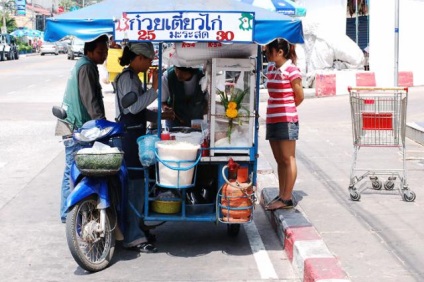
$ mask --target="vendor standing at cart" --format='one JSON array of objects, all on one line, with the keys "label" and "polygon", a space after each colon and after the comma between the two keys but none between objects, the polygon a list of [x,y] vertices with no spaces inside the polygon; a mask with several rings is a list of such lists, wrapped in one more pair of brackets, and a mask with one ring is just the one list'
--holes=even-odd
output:
[{"label": "vendor standing at cart", "polygon": [[[146,134],[146,125],[149,113],[147,108],[153,101],[157,99],[158,75],[155,69],[151,69],[152,73],[152,87],[146,91],[138,75],[139,73],[148,71],[152,63],[154,56],[154,49],[152,43],[147,42],[145,43],[139,43],[124,47],[122,57],[119,58],[120,65],[125,67],[121,73],[116,77],[115,82],[117,92],[116,99],[116,120],[123,123],[128,127],[136,127],[134,128],[128,128],[122,141],[122,148],[124,151],[124,159],[128,167],[142,167],[138,156],[138,151],[137,138]],[[142,222],[135,212],[130,207],[128,210],[128,227],[126,231],[124,242],[124,247],[136,251],[144,253],[152,253],[157,251],[156,247],[148,240],[155,238],[146,231],[141,229]],[[142,171],[129,171],[128,192],[128,197],[136,209],[141,213],[144,201],[143,199],[144,193],[142,188],[144,184]],[[131,92],[135,92],[138,96],[137,101],[129,107],[124,109],[122,106],[122,97]]]},{"label": "vendor standing at cart", "polygon": [[203,115],[207,113],[208,108],[206,91],[203,91],[200,82],[204,75],[202,70],[198,68],[185,67],[174,65],[165,72],[162,78],[162,111],[173,118],[167,119],[166,126],[170,128],[178,126],[191,127],[191,121],[195,119],[203,119]]}]

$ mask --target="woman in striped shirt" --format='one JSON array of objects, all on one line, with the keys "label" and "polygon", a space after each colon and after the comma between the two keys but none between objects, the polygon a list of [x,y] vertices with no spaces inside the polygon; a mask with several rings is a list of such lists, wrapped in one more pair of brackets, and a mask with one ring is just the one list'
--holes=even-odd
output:
[{"label": "woman in striped shirt", "polygon": [[295,51],[295,46],[283,39],[276,39],[265,46],[265,52],[268,62],[274,62],[269,65],[267,72],[267,87],[269,94],[266,117],[266,139],[269,140],[273,154],[278,166],[279,190],[279,195],[269,202],[265,207],[266,210],[287,209],[294,207],[292,193],[297,175],[297,168],[295,156],[296,142],[298,138],[299,128],[297,106],[303,101],[304,97],[302,82],[302,77],[299,68],[295,65],[297,57]]}]

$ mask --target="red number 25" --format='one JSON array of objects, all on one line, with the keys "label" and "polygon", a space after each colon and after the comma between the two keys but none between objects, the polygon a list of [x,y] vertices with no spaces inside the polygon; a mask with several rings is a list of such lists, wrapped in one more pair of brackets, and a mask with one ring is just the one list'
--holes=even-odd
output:
[{"label": "red number 25", "polygon": [[156,36],[153,30],[141,30],[139,31],[138,32],[138,36],[139,34],[138,40],[153,40],[157,37]]}]

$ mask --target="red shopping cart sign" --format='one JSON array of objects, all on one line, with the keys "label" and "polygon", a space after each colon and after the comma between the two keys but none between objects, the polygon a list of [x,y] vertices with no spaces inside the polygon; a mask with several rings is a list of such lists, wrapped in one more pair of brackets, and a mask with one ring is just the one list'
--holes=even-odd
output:
[{"label": "red shopping cart sign", "polygon": [[362,118],[363,124],[362,129],[365,130],[393,130],[393,114],[391,113],[362,113]]}]

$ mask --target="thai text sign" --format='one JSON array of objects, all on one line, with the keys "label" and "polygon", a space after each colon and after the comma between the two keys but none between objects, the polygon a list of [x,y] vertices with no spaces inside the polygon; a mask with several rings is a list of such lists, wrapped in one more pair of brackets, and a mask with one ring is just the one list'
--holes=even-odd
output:
[{"label": "thai text sign", "polygon": [[16,10],[16,15],[19,16],[25,16],[26,14],[26,0],[15,0]]},{"label": "thai text sign", "polygon": [[120,20],[115,22],[114,31],[114,38],[118,41],[126,40],[133,41],[209,41],[232,42],[252,42],[253,38],[254,12],[230,12],[226,13],[210,12],[184,12],[178,11],[176,12],[153,13],[133,12],[124,13]]}]

